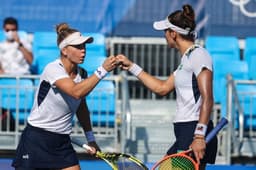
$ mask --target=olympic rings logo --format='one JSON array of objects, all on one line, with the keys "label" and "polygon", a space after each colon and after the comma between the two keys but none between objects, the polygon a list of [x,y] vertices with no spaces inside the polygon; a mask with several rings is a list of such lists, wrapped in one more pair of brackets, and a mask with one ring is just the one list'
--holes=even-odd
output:
[{"label": "olympic rings logo", "polygon": [[248,11],[245,7],[250,1],[251,0],[228,0],[234,5],[239,6],[240,10],[245,16],[250,17],[256,17],[256,12],[252,12]]}]

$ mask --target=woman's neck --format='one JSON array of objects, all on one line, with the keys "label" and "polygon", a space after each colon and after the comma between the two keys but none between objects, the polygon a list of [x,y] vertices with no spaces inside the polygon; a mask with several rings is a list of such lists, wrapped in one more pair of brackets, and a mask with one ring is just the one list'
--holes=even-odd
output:
[{"label": "woman's neck", "polygon": [[73,64],[75,63],[69,62],[71,61],[66,58],[66,57],[62,57],[60,58],[64,68],[65,68],[66,71],[69,76],[72,77],[76,75],[77,73],[77,65]]},{"label": "woman's neck", "polygon": [[183,41],[182,44],[179,45],[179,50],[182,55],[183,56],[186,51],[192,46],[194,45],[194,42],[190,41]]}]

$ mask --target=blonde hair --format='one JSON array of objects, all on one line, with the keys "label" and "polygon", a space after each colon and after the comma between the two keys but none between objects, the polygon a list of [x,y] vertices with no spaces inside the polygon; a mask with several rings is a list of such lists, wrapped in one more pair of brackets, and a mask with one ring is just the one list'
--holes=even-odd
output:
[{"label": "blonde hair", "polygon": [[66,23],[61,23],[56,25],[57,41],[57,45],[59,45],[66,37],[75,32],[79,32],[78,30],[68,27],[70,26]]}]

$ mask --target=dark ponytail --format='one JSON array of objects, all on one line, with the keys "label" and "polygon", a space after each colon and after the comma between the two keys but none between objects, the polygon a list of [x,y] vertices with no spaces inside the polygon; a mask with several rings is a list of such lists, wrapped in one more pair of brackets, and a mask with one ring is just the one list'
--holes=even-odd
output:
[{"label": "dark ponytail", "polygon": [[194,40],[196,36],[195,33],[196,24],[195,19],[195,14],[193,9],[191,5],[187,4],[185,4],[184,6],[183,4],[182,10],[178,10],[172,13],[168,16],[168,20],[171,21],[169,22],[179,27],[189,31],[189,33],[188,35],[184,35],[180,34],[183,38],[191,41],[195,41]]}]

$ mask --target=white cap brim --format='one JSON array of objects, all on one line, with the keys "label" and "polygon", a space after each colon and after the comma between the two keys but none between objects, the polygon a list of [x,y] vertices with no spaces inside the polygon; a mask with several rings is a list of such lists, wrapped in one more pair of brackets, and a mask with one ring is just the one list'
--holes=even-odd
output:
[{"label": "white cap brim", "polygon": [[165,30],[169,28],[169,24],[170,25],[168,20],[160,20],[162,21],[157,21],[153,23],[153,28],[156,30]]},{"label": "white cap brim", "polygon": [[74,32],[76,33],[73,33],[66,38],[59,44],[59,48],[61,49],[69,45],[77,45],[85,43],[92,43],[93,41],[93,37],[87,36],[81,36],[83,35],[79,32]]},{"label": "white cap brim", "polygon": [[169,28],[179,33],[184,35],[188,35],[189,33],[189,31],[180,27],[177,26],[171,23],[170,23],[168,19],[163,20],[154,22],[153,26],[155,30],[165,30]]},{"label": "white cap brim", "polygon": [[79,38],[75,39],[68,44],[71,45],[78,45],[84,43],[92,43],[93,41],[93,37],[89,37],[81,36]]}]

